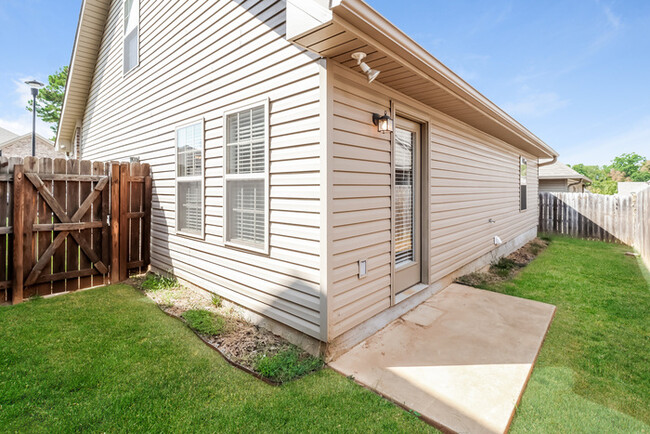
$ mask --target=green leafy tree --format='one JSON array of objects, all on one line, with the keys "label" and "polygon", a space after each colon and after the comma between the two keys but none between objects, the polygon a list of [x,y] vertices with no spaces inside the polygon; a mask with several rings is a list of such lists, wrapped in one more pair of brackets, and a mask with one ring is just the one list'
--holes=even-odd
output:
[{"label": "green leafy tree", "polygon": [[618,179],[621,181],[628,181],[641,182],[650,180],[650,172],[641,171],[641,169],[647,161],[647,158],[635,153],[625,153],[613,159],[611,167],[614,171],[619,172],[623,175],[624,179]]},{"label": "green leafy tree", "polygon": [[[36,113],[45,123],[53,124],[50,127],[54,134],[54,141],[58,131],[58,126],[60,118],[65,89],[68,73],[68,66],[64,66],[55,73],[48,77],[48,84],[40,90],[36,99]],[[29,100],[27,110],[32,111],[33,100]]]},{"label": "green leafy tree", "polygon": [[574,170],[586,176],[592,180],[592,184],[588,188],[591,193],[612,195],[617,193],[618,189],[618,182],[641,181],[650,181],[650,160],[635,153],[626,153],[614,158],[611,165],[602,165],[604,166],[578,164],[571,166]]}]

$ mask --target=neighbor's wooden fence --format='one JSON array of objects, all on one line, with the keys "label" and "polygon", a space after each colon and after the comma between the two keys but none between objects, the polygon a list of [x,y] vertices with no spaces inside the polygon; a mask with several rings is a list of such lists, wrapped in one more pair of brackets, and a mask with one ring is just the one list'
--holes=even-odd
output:
[{"label": "neighbor's wooden fence", "polygon": [[599,195],[587,193],[551,193],[543,192],[539,194],[539,232],[561,234],[575,237],[621,243],[635,247],[641,254],[646,264],[650,267],[650,187],[638,193],[627,195]]},{"label": "neighbor's wooden fence", "polygon": [[131,271],[140,271],[148,265],[151,213],[151,179],[148,165],[136,163],[111,163],[43,158],[8,159],[3,157],[0,161],[0,199],[0,249],[0,302],[20,302],[24,299],[37,295],[41,296],[77,290],[125,280]]}]

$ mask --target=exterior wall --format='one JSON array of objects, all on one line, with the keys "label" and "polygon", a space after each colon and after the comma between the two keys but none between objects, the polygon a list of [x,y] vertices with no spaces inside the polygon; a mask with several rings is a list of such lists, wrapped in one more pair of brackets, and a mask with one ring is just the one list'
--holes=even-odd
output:
[{"label": "exterior wall", "polygon": [[[11,157],[25,157],[32,155],[31,135],[30,136],[19,139],[12,143],[0,149],[2,156],[10,158]],[[37,137],[36,142],[36,156],[44,158],[66,158],[65,153],[57,151],[52,143]]]},{"label": "exterior wall", "polygon": [[[330,290],[330,340],[391,306],[391,149],[389,136],[378,133],[372,123],[372,113],[382,113],[394,104],[398,111],[406,111],[428,124],[429,149],[428,204],[430,212],[428,222],[423,222],[423,229],[429,232],[428,282],[423,282],[433,286],[458,270],[495,251],[494,236],[499,236],[506,245],[521,236],[535,231],[537,225],[538,183],[537,159],[505,143],[410,99],[378,83],[369,86],[364,77],[334,65],[333,115],[333,197],[332,248],[333,275]],[[528,210],[519,211],[519,155],[528,158]],[[360,280],[357,275],[357,260],[368,260],[368,275]]]},{"label": "exterior wall", "polygon": [[[140,22],[140,65],[124,77],[122,73],[122,0],[113,0],[111,6],[85,113],[82,136],[83,158],[104,160],[125,159],[135,155],[152,166],[153,186],[152,265],[158,269],[171,271],[184,280],[218,294],[251,310],[318,338],[323,338],[321,322],[320,253],[320,112],[321,61],[285,40],[285,1],[266,0],[243,3],[239,1],[175,2],[141,1]],[[223,246],[223,111],[248,102],[254,102],[270,98],[270,247],[268,256]],[[199,117],[205,118],[205,239],[201,240],[175,235],[174,127]]]},{"label": "exterior wall", "polygon": [[637,193],[649,187],[650,187],[650,182],[618,182],[617,184],[618,190],[618,194],[628,194]]},{"label": "exterior wall", "polygon": [[539,192],[567,192],[568,190],[567,183],[567,179],[539,179]]}]

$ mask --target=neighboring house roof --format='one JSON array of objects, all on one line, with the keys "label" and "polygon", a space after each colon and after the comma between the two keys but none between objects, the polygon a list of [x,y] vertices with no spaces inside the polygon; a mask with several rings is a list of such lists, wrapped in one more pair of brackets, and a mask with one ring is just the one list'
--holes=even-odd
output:
[{"label": "neighboring house roof", "polygon": [[[390,74],[380,75],[377,81],[393,88],[433,108],[449,115],[542,159],[555,157],[559,154],[495,104],[477,91],[362,0],[287,0],[287,40],[327,58],[332,58],[353,69],[359,68],[349,57],[350,50],[364,51],[370,55],[366,60],[371,66],[374,60],[383,59],[383,70],[391,69]],[[70,67],[57,138],[57,147],[69,150],[72,145],[75,127],[83,115],[89,92],[111,0],[83,0]]]},{"label": "neighboring house roof", "polygon": [[[0,143],[0,151],[4,157],[25,157],[31,155],[31,140],[32,134],[30,133],[24,135],[11,138]],[[52,158],[66,158],[65,154],[56,150],[54,143],[36,133],[37,156]]]},{"label": "neighboring house roof", "polygon": [[3,128],[0,128],[0,144],[5,142],[11,139],[18,137],[18,135],[10,131]]},{"label": "neighboring house roof", "polygon": [[580,179],[590,183],[592,182],[592,180],[574,170],[565,164],[558,161],[552,164],[539,167],[539,180],[548,179]]}]

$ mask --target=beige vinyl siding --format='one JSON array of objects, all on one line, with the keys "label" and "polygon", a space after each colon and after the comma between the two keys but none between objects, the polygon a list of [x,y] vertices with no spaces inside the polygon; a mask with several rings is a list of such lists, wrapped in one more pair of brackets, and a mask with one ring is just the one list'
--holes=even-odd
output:
[{"label": "beige vinyl siding", "polygon": [[567,192],[568,190],[567,179],[539,179],[539,192]]},{"label": "beige vinyl siding", "polygon": [[[330,335],[335,337],[390,306],[391,270],[391,165],[390,136],[379,133],[371,121],[373,112],[379,112],[390,106],[388,98],[360,88],[336,75],[334,79],[333,156],[333,199],[332,203],[333,213],[331,232],[332,246],[331,260],[333,269],[329,294],[331,304]],[[367,275],[361,280],[358,276],[358,260],[367,260]]]},{"label": "beige vinyl siding", "polygon": [[[428,121],[429,139],[429,205],[429,232],[428,270],[429,284],[433,284],[494,249],[494,235],[507,242],[537,226],[537,159],[497,139],[419,103],[378,83],[368,86],[363,77],[338,66],[334,69],[334,121],[333,228],[333,252],[330,257],[334,267],[330,292],[330,339],[337,336],[389,307],[391,294],[391,153],[389,136],[378,133],[372,122],[372,113],[382,113],[390,108],[392,99],[398,110],[409,110]],[[519,158],[521,154],[528,159],[528,210],[519,212]],[[368,260],[368,275],[361,279],[357,276],[358,260]],[[497,223],[487,223],[491,218]]]},{"label": "beige vinyl siding", "polygon": [[[150,164],[153,172],[152,265],[160,270],[171,270],[181,278],[315,337],[322,338],[320,307],[320,113],[319,60],[284,39],[285,1],[250,1],[243,3],[227,0],[204,2],[169,2],[141,1],[140,20],[140,63],[124,78],[122,72],[122,1],[113,0],[83,121],[83,158],[104,160],[127,159],[133,155]],[[270,100],[269,211],[269,255],[223,246],[223,111],[266,100]],[[205,239],[199,240],[175,235],[174,127],[198,118],[205,119]]]},{"label": "beige vinyl siding", "polygon": [[[504,243],[537,226],[538,183],[537,178],[537,161],[533,156],[525,154],[496,139],[465,126],[456,121],[440,118],[434,119],[430,127],[431,135],[430,169],[431,173],[430,217],[431,221],[431,256],[430,281],[435,282],[495,249],[494,236],[499,236]],[[523,211],[519,211],[519,159],[522,154],[528,161],[528,175],[527,182],[528,208]]]}]

